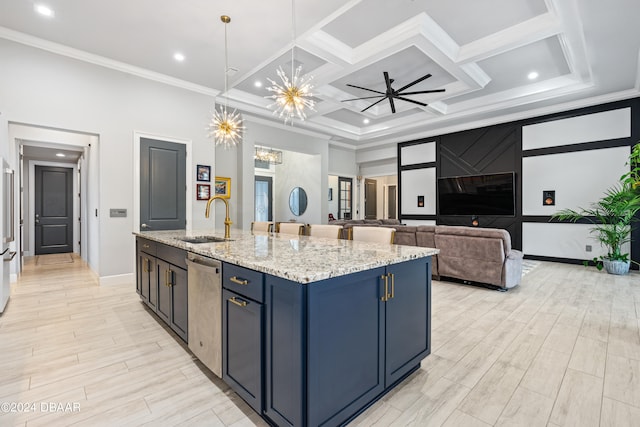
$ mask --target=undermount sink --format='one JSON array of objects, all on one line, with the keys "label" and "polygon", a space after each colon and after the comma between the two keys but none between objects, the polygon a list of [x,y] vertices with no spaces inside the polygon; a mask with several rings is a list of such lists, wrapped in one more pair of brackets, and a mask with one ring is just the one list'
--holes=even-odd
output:
[{"label": "undermount sink", "polygon": [[221,242],[230,241],[230,239],[220,238],[222,237],[208,236],[199,236],[197,237],[187,237],[180,239],[182,241],[188,243],[197,244],[208,243]]}]

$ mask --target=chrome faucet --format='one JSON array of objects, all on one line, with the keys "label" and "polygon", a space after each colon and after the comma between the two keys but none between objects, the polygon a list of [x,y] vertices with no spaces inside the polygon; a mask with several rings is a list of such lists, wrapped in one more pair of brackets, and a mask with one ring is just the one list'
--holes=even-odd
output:
[{"label": "chrome faucet", "polygon": [[221,200],[224,202],[226,209],[224,224],[225,226],[225,232],[224,239],[230,239],[230,226],[232,225],[232,221],[230,220],[229,211],[229,204],[226,198],[222,196],[214,196],[209,199],[206,206],[205,215],[206,218],[209,218],[210,212],[210,207],[213,201],[217,199]]}]

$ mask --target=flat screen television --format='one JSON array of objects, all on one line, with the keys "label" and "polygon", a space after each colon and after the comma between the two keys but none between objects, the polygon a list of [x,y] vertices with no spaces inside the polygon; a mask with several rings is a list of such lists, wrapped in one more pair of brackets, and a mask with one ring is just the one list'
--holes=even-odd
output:
[{"label": "flat screen television", "polygon": [[515,172],[504,173],[438,178],[438,187],[439,215],[482,215],[515,216]]}]

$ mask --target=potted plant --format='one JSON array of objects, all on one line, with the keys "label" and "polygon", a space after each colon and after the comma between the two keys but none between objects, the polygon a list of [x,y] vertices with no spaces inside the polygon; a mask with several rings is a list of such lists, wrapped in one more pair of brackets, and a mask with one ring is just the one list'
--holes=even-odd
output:
[{"label": "potted plant", "polygon": [[640,192],[640,142],[634,146],[631,152],[628,163],[627,163],[630,167],[630,171],[626,173],[621,177],[621,181],[624,185],[628,185],[633,190]]},{"label": "potted plant", "polygon": [[[631,171],[621,177],[621,181],[618,185],[607,190],[603,197],[588,208],[581,208],[577,210],[565,209],[554,214],[551,219],[565,220],[576,222],[580,220],[585,220],[593,224],[591,232],[607,251],[608,254],[592,259],[599,271],[604,267],[609,274],[624,274],[628,273],[631,261],[628,253],[622,253],[622,246],[631,241],[631,233],[633,224],[637,219],[637,214],[640,210],[640,193],[637,189],[637,179],[639,170],[638,163],[639,149],[640,145],[636,145],[630,157]],[[589,265],[587,260],[584,265]]]}]

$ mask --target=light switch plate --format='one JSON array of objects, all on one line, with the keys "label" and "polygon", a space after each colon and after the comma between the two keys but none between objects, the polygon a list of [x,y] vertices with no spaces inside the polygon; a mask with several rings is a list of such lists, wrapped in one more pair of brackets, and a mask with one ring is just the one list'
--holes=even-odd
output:
[{"label": "light switch plate", "polygon": [[127,215],[127,209],[110,209],[110,217],[126,217]]}]

